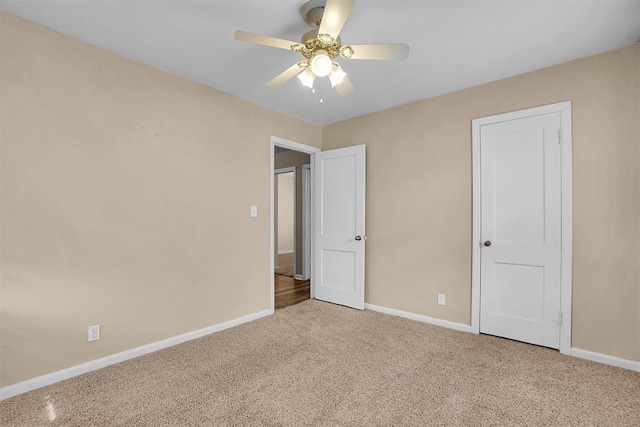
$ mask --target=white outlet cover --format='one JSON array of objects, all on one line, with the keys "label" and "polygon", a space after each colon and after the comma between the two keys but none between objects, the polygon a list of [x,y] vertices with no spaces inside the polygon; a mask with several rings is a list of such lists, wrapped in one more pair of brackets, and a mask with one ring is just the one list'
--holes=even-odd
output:
[{"label": "white outlet cover", "polygon": [[438,294],[438,304],[444,306],[445,304],[445,294]]},{"label": "white outlet cover", "polygon": [[100,339],[100,325],[98,324],[96,325],[90,325],[88,328],[88,341],[90,342],[95,341]]}]

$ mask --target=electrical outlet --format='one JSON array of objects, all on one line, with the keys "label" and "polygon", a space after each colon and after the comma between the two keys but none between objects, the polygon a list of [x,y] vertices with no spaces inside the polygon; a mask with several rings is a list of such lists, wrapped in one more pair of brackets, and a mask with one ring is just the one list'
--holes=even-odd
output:
[{"label": "electrical outlet", "polygon": [[437,299],[438,305],[442,305],[443,307],[445,304],[445,294],[438,294],[438,298]]},{"label": "electrical outlet", "polygon": [[89,342],[99,340],[100,338],[100,324],[96,324],[98,325],[90,325],[88,328],[88,340]]}]

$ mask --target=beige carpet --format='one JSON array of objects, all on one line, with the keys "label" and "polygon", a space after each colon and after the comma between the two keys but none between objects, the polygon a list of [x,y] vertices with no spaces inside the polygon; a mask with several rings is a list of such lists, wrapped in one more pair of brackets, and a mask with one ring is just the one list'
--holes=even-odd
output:
[{"label": "beige carpet", "polygon": [[562,355],[555,351],[497,338],[463,333],[368,311],[362,312],[311,300],[278,311],[272,316],[0,402],[0,425],[149,426],[241,426],[245,425],[304,426],[440,425],[445,426],[640,426],[640,374]]}]

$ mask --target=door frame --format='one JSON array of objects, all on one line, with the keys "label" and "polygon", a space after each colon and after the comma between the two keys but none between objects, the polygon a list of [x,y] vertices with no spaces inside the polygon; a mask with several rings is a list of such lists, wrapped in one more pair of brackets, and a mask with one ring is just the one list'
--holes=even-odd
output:
[{"label": "door frame", "polygon": [[[274,243],[274,197],[275,149],[276,146],[306,153],[313,158],[313,154],[322,151],[318,148],[271,135],[270,140],[270,211],[269,216],[270,238],[269,240],[270,244],[270,275],[269,279],[270,287],[270,311],[275,313],[275,272],[274,268],[275,264]],[[311,276],[310,297],[314,298],[314,287],[313,272],[311,272]],[[314,205],[312,196],[312,204],[311,208],[312,224],[313,220]],[[312,173],[311,192],[313,195],[313,175]],[[311,241],[313,242],[313,233],[310,233]],[[311,246],[313,251],[313,243]]]},{"label": "door frame", "polygon": [[311,164],[302,165],[302,218],[303,222],[302,233],[303,255],[302,276],[302,280],[309,280],[311,276],[310,267],[311,269],[311,236],[312,232],[311,211],[311,182],[312,178],[311,173]]},{"label": "door frame", "polygon": [[572,192],[572,105],[570,100],[558,103],[510,112],[476,119],[472,120],[472,158],[473,166],[472,263],[471,328],[473,333],[480,334],[480,294],[481,278],[480,274],[481,248],[481,182],[480,159],[480,131],[482,126],[507,121],[556,112],[560,113],[561,127],[558,137],[561,144],[561,275],[560,282],[562,321],[560,328],[560,338],[559,349],[560,353],[571,354],[572,266],[573,242]]}]

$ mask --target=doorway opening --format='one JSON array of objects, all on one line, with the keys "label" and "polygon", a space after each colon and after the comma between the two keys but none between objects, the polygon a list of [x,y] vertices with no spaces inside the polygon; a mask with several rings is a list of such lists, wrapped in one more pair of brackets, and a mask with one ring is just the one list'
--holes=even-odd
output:
[{"label": "doorway opening", "polygon": [[[275,236],[276,256],[274,269],[276,275],[284,276],[294,278],[296,270],[296,255],[300,254],[299,242],[297,240],[296,226],[300,224],[297,217],[298,211],[296,204],[298,198],[296,193],[298,186],[296,182],[296,167],[290,167],[275,170],[274,182],[275,204],[274,208],[275,216]],[[282,151],[275,155],[277,161]]]},{"label": "doorway opening", "polygon": [[275,293],[275,309],[282,308],[310,299],[310,278],[304,268],[304,257],[309,255],[304,249],[303,237],[304,219],[304,212],[302,208],[302,202],[306,196],[304,183],[299,180],[301,176],[300,171],[302,167],[309,164],[309,154],[286,149],[276,146],[274,154],[275,161],[274,184],[274,249],[276,253],[274,269]]},{"label": "doorway opening", "polygon": [[313,153],[321,151],[319,149],[272,136],[271,145],[271,282],[271,306],[273,310],[302,302],[313,297],[311,240],[312,190],[311,162]]}]

